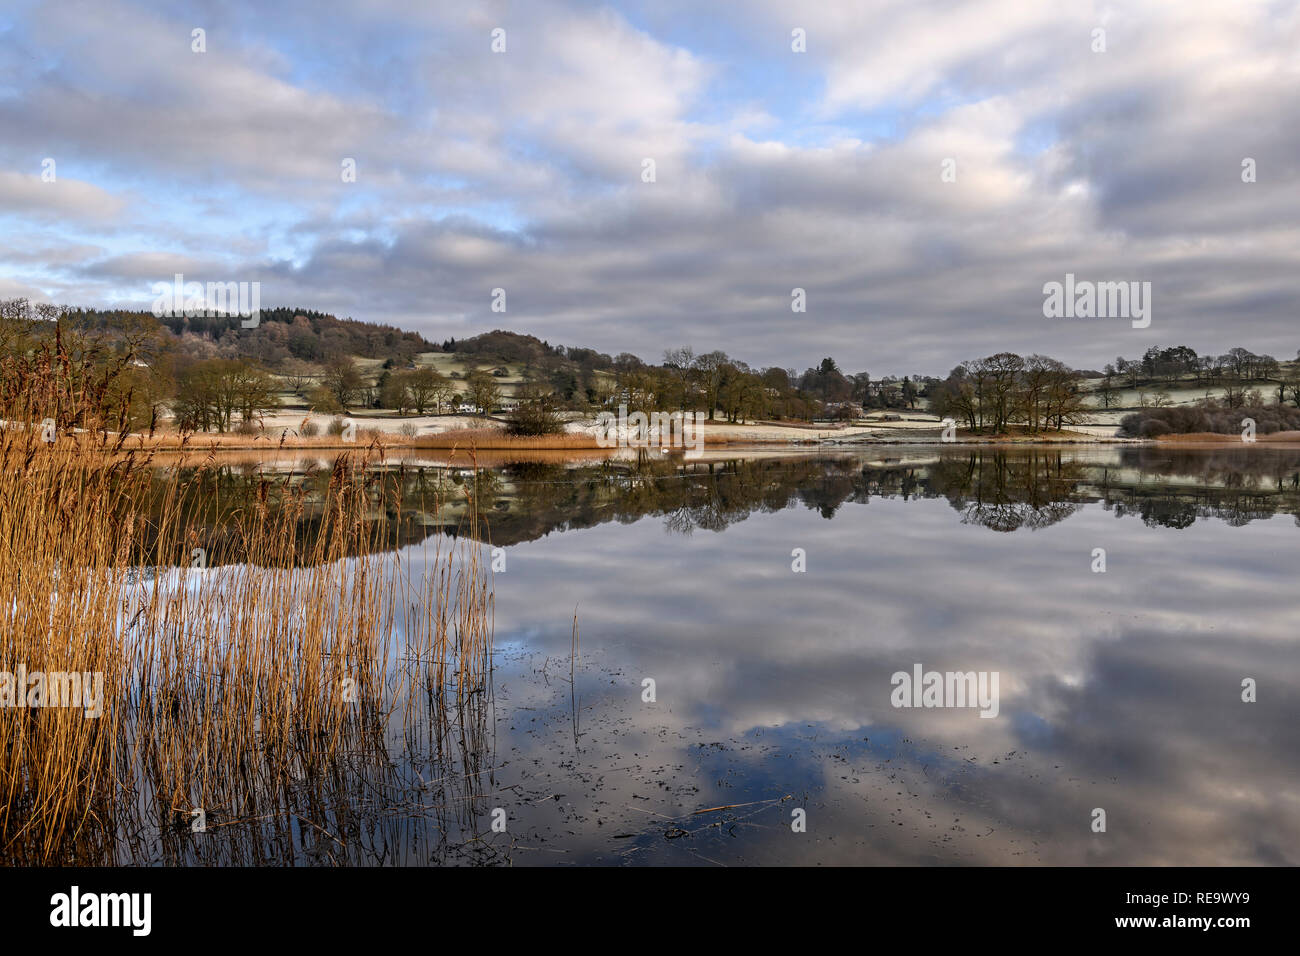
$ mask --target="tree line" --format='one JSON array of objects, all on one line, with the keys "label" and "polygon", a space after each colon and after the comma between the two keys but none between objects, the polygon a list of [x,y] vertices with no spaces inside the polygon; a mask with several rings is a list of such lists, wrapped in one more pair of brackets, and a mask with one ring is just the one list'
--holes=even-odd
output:
[{"label": "tree line", "polygon": [[952,370],[948,377],[930,389],[930,410],[941,416],[949,416],[972,431],[1001,433],[1013,425],[1024,426],[1030,433],[1084,422],[1087,417],[1086,403],[1080,385],[1082,375],[1058,360],[1037,354],[1024,357],[1012,352],[1001,352],[984,358],[964,362]]},{"label": "tree line", "polygon": [[1235,347],[1222,354],[1199,354],[1190,346],[1165,347],[1151,346],[1140,358],[1130,359],[1120,356],[1099,373],[1098,393],[1103,407],[1110,407],[1118,401],[1116,393],[1119,388],[1139,389],[1145,386],[1173,387],[1182,383],[1198,388],[1223,388],[1231,403],[1238,405],[1245,403],[1248,382],[1265,382],[1277,389],[1279,404],[1289,395],[1300,405],[1300,365],[1293,363],[1288,367],[1271,355],[1255,353],[1242,347]]},{"label": "tree line", "polygon": [[[182,429],[227,431],[280,407],[280,395],[287,390],[316,411],[336,414],[358,408],[392,409],[401,414],[438,414],[466,404],[486,415],[501,407],[503,364],[517,366],[525,382],[514,395],[522,406],[512,417],[520,430],[555,429],[561,411],[592,411],[624,404],[641,411],[705,410],[710,419],[739,423],[768,420],[852,419],[871,409],[913,410],[919,402],[975,431],[1058,429],[1085,420],[1085,379],[1093,379],[1101,406],[1114,405],[1118,389],[1189,382],[1223,390],[1219,402],[1230,409],[1264,404],[1252,382],[1276,389],[1276,402],[1300,405],[1300,363],[1288,365],[1242,348],[1203,357],[1187,346],[1152,347],[1139,359],[1118,358],[1101,372],[1079,372],[1050,357],[1002,352],[958,365],[946,378],[845,373],[832,356],[809,368],[754,367],[719,350],[697,353],[689,345],[668,349],[656,365],[626,351],[613,356],[592,349],[554,345],[534,336],[499,330],[435,344],[414,333],[295,309],[264,309],[259,327],[243,330],[238,317],[154,317],[150,312],[73,309],[15,299],[0,301],[0,402],[8,418],[19,405],[56,419],[60,428],[100,425],[129,430],[152,429],[170,413]],[[419,352],[451,352],[471,367],[463,375],[416,362]],[[383,361],[370,371],[357,358]]]}]

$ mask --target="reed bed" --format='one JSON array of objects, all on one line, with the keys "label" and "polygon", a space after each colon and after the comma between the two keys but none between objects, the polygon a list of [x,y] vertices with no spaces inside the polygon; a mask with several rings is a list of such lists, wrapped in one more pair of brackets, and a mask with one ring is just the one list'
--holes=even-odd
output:
[{"label": "reed bed", "polygon": [[360,447],[403,449],[467,449],[520,451],[537,450],[605,450],[591,434],[569,433],[541,436],[518,436],[508,434],[504,428],[459,428],[421,436],[408,436],[382,429],[357,418],[358,427],[354,441],[346,441],[338,435],[325,434],[305,436],[288,427],[270,428],[251,434],[238,433],[181,432],[163,428],[151,434],[104,432],[100,438],[123,450],[142,454],[148,452],[175,452],[203,454],[233,451],[319,450],[354,450]]},{"label": "reed bed", "polygon": [[406,442],[412,448],[464,449],[473,448],[479,450],[538,450],[595,449],[608,450],[600,446],[593,435],[581,433],[568,433],[537,436],[522,436],[510,435],[502,429],[482,428],[478,429],[454,429],[436,434],[416,437]]},{"label": "reed bed", "polygon": [[[35,429],[0,428],[0,674],[91,674],[103,679],[98,716],[79,706],[0,706],[0,863],[100,865],[117,862],[285,862],[318,853],[324,862],[353,862],[364,815],[404,808],[416,815],[429,812],[419,795],[430,780],[458,778],[471,790],[481,776],[490,683],[493,598],[479,543],[471,537],[433,538],[418,560],[384,546],[384,521],[401,521],[401,495],[387,497],[373,448],[339,456],[323,493],[310,494],[288,478],[262,480],[251,499],[215,503],[199,492],[203,466],[157,468],[149,453],[134,453],[84,434],[46,444]],[[212,840],[224,827],[244,832],[245,842]]]}]

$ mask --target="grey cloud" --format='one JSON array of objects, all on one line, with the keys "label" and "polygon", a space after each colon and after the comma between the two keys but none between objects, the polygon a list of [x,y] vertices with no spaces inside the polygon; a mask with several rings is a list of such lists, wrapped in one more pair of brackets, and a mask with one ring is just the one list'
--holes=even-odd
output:
[{"label": "grey cloud", "polygon": [[[1214,5],[1132,5],[1106,20],[1111,49],[1093,55],[1086,45],[1096,14],[1002,1],[953,9],[949,4],[829,4],[801,13],[813,44],[802,66],[824,79],[823,95],[792,116],[767,107],[761,87],[733,105],[709,101],[721,64],[634,27],[616,13],[556,2],[524,11],[502,5],[463,15],[433,8],[409,12],[389,4],[322,4],[312,14],[235,5],[222,14],[186,3],[98,8],[61,4],[28,31],[55,65],[33,78],[17,69],[14,50],[0,57],[27,95],[0,100],[0,118],[20,142],[48,142],[105,170],[79,204],[88,229],[138,235],[134,253],[86,262],[75,283],[16,259],[6,262],[15,280],[114,299],[134,290],[148,257],[178,257],[264,281],[263,299],[403,324],[436,338],[505,326],[566,343],[655,357],[670,344],[722,349],[756,364],[808,366],[831,353],[848,369],[942,373],[962,359],[999,350],[1042,351],[1089,368],[1161,341],[1221,352],[1234,345],[1291,356],[1300,269],[1300,136],[1289,66],[1300,26],[1293,8],[1245,4],[1230,16]],[[1135,332],[1126,321],[1043,319],[1041,286],[1072,271],[1081,278],[1151,280],[1156,300],[1152,328]],[[773,55],[758,37],[789,35],[785,6],[760,4],[732,13],[738,36]],[[897,109],[896,137],[879,139],[853,130],[861,109]],[[188,53],[188,26],[210,21],[208,60]],[[49,213],[16,205],[11,211],[51,243]],[[214,218],[189,223],[170,211],[177,196],[186,210],[209,204]],[[359,184],[338,183],[339,159],[357,156]],[[488,53],[488,30],[508,27],[510,52]],[[487,310],[492,287],[508,289],[509,313]],[[1259,182],[1240,182],[1241,157],[1259,161]],[[640,183],[640,158],[657,159],[658,182]],[[808,290],[808,314],[788,310],[794,286]],[[732,117],[713,125],[698,121],[700,104]],[[956,158],[958,182],[940,181],[939,162]],[[822,142],[790,146],[803,128],[821,130]],[[231,228],[241,214],[258,223],[251,231]],[[0,162],[19,162],[11,140]]]}]

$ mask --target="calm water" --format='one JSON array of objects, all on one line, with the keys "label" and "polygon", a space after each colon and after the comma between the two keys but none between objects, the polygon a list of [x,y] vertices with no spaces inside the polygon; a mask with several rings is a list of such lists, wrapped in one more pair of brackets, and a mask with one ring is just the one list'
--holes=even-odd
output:
[{"label": "calm water", "polygon": [[[309,801],[329,842],[295,825],[251,854],[183,843],[122,854],[149,862],[632,864],[1294,864],[1300,861],[1300,637],[1297,633],[1300,451],[1257,447],[1183,451],[1132,447],[997,452],[955,448],[880,449],[819,455],[739,454],[735,459],[501,466],[478,485],[497,555],[493,687],[456,752],[352,769],[361,781]],[[967,708],[894,708],[891,674],[924,670],[999,673],[998,716]],[[402,474],[407,485],[446,489],[450,523],[465,473],[410,461]],[[438,531],[424,520],[393,529],[393,543],[416,565]],[[1258,681],[1258,702],[1241,701],[1243,678]],[[1106,833],[1092,832],[1094,808],[1106,810]],[[807,571],[792,571],[793,549],[803,549]],[[1106,573],[1092,571],[1096,548],[1105,549]],[[495,808],[505,811],[506,832],[492,831]],[[793,811],[806,814],[806,833],[792,830]],[[237,468],[226,476],[232,488],[251,477]]]},{"label": "calm water", "polygon": [[[510,545],[506,575],[497,575],[497,630],[507,702],[498,716],[504,779],[561,796],[522,815],[528,840],[571,861],[830,863],[1295,864],[1300,841],[1299,656],[1297,629],[1297,454],[1256,449],[1178,454],[1125,448],[1124,452],[918,455],[914,464],[852,456],[755,464],[764,481],[748,484],[744,472],[680,479],[677,506]],[[1000,714],[989,720],[968,709],[897,709],[890,705],[891,674],[919,663],[937,670],[1000,672]],[[539,681],[538,670],[568,660],[573,606],[578,605],[583,663],[577,682],[580,735],[574,745],[567,686]],[[1259,680],[1258,703],[1241,702],[1242,678]],[[807,833],[791,832],[791,808],[807,810]],[[646,676],[656,681],[657,703],[642,703],[640,687]],[[1105,808],[1108,832],[1092,833],[1090,813]],[[791,572],[792,548],[806,550],[807,572]],[[554,862],[554,853],[515,853],[518,862]],[[1093,548],[1106,549],[1107,572],[1092,573]],[[692,816],[692,810],[749,803],[733,811]]]}]

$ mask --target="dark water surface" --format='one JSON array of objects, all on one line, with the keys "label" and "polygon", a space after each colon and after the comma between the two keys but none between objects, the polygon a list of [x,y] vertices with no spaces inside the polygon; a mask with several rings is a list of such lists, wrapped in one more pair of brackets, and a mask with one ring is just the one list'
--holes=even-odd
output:
[{"label": "dark water surface", "polygon": [[[1300,642],[1296,612],[1300,597],[1300,450],[1260,447],[1179,450],[1155,446],[1005,450],[935,447],[810,454],[737,453],[726,459],[503,466],[484,476],[407,461],[402,480],[449,490],[441,523],[451,523],[457,490],[474,487],[490,520],[480,532],[496,548],[494,680],[450,757],[401,759],[401,729],[393,730],[388,764],[353,768],[361,780],[322,799],[311,831],[296,824],[252,855],[186,845],[144,862],[632,864],[1294,864],[1300,861]],[[894,708],[891,674],[927,670],[998,673],[998,715],[984,719],[975,708]],[[439,525],[407,515],[392,541],[416,565]],[[1242,679],[1258,681],[1257,703],[1242,702]],[[1106,572],[1094,573],[1094,549],[1105,549]],[[1093,832],[1095,809],[1105,810],[1106,832]],[[505,832],[492,829],[496,809],[504,812]],[[807,571],[791,570],[801,548]]]},{"label": "dark water surface", "polygon": [[[1296,864],[1300,850],[1300,664],[1296,453],[1256,448],[1181,452],[1144,449],[1001,453],[932,450],[895,463],[864,455],[751,463],[771,480],[747,482],[744,463],[722,463],[704,480],[675,476],[679,506],[509,545],[507,573],[496,575],[500,778],[552,799],[519,810],[520,843],[544,849],[513,853],[514,862],[1238,864]],[[891,675],[919,664],[940,671],[997,671],[1001,706],[995,719],[971,710],[891,707]],[[576,684],[579,735],[574,743],[567,665],[574,605],[580,622],[581,662]],[[1258,680],[1258,702],[1240,699],[1246,677]],[[807,811],[807,831],[791,832],[794,808]],[[1091,830],[1093,809],[1106,810],[1106,833]],[[806,551],[806,573],[791,571],[794,548]],[[1106,549],[1107,572],[1092,572],[1096,547]],[[645,678],[655,680],[656,703],[641,700]]]}]

